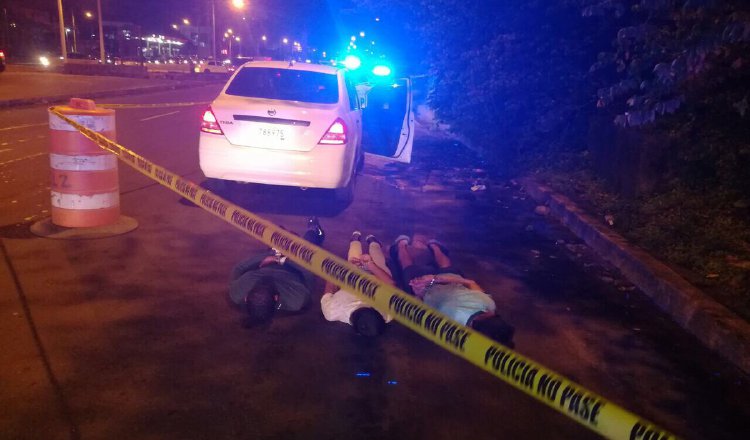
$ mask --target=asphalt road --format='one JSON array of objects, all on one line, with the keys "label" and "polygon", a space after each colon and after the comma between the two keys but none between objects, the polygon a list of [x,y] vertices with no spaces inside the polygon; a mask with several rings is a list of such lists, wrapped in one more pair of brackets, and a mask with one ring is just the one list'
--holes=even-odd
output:
[{"label": "asphalt road", "polygon": [[64,95],[80,91],[85,92],[96,92],[139,88],[174,84],[177,82],[170,80],[144,79],[115,77],[104,77],[77,75],[67,75],[54,73],[25,71],[15,65],[9,65],[7,71],[0,74],[0,100],[7,100]]},{"label": "asphalt road", "polygon": [[[323,321],[316,297],[312,308],[301,315],[277,317],[269,328],[245,328],[242,316],[226,304],[227,277],[234,264],[262,246],[134,171],[121,165],[122,212],[140,222],[138,230],[108,239],[77,241],[36,238],[28,227],[49,215],[46,110],[39,107],[0,111],[0,371],[0,437],[17,439],[114,438],[433,438],[597,438],[592,432],[395,324],[377,341],[359,339],[347,325]],[[517,328],[516,350],[685,438],[747,438],[750,434],[749,378],[708,352],[557,223],[533,213],[534,205],[520,188],[507,181],[494,181],[486,191],[469,191],[481,165],[460,145],[419,131],[415,143],[415,160],[411,166],[390,166],[368,159],[354,202],[348,207],[331,205],[324,193],[248,185],[231,188],[221,195],[292,230],[302,230],[307,215],[319,215],[328,234],[326,248],[343,255],[351,230],[358,229],[389,241],[401,233],[424,233],[446,242],[459,266],[492,293],[504,317]],[[177,108],[117,110],[118,140],[127,147],[198,183],[204,180],[197,161],[197,124],[203,105]],[[117,103],[210,101],[219,87],[207,87],[117,99]]]}]

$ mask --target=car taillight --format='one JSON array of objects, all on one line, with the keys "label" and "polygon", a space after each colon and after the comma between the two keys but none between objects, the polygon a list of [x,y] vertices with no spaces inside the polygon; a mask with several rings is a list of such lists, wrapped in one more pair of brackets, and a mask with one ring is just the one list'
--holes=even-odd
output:
[{"label": "car taillight", "polygon": [[4,52],[2,51],[0,51],[0,58],[4,58],[5,56]]},{"label": "car taillight", "polygon": [[203,132],[215,134],[224,134],[220,127],[215,116],[210,108],[204,112],[202,119],[201,126],[201,131]]},{"label": "car taillight", "polygon": [[336,145],[345,144],[347,141],[347,131],[346,126],[343,120],[339,118],[337,118],[322,137],[319,142],[319,144]]}]

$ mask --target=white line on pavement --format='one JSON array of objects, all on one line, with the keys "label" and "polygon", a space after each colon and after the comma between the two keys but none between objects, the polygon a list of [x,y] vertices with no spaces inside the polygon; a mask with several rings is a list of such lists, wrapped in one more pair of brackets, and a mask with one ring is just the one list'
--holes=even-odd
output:
[{"label": "white line on pavement", "polygon": [[1,149],[0,152],[1,153],[9,151],[13,151],[13,149]]},{"label": "white line on pavement", "polygon": [[179,110],[177,111],[175,111],[167,113],[156,115],[139,120],[141,121],[146,121],[158,118],[175,114],[180,112]]},{"label": "white line on pavement", "polygon": [[44,155],[47,155],[47,153],[38,153],[29,156],[23,157],[5,162],[0,162],[0,166],[8,165],[9,164],[32,158]]},{"label": "white line on pavement", "polygon": [[48,125],[48,121],[43,123],[33,124],[28,124],[15,126],[7,127],[0,128],[0,131],[7,131],[17,129],[32,127],[43,126]]}]

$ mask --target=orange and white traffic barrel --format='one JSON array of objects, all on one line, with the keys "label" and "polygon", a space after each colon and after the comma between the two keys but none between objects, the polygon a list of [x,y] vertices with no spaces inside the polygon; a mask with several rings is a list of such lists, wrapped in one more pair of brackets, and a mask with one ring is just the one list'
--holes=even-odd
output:
[{"label": "orange and white traffic barrel", "polygon": [[[118,171],[117,157],[101,148],[59,117],[49,112],[50,138],[51,192],[51,211],[53,224],[66,227],[92,227],[110,225],[116,223],[120,216]],[[96,108],[94,101],[74,98],[69,105],[56,107],[57,111],[80,124],[115,141],[115,111],[111,109]]]}]

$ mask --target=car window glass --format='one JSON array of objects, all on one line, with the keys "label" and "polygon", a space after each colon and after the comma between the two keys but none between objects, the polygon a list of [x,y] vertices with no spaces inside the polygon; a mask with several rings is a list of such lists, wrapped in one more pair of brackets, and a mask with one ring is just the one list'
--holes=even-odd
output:
[{"label": "car window glass", "polygon": [[332,104],[338,102],[338,86],[337,75],[325,73],[299,70],[268,68],[242,68],[235,77],[226,90],[225,94],[239,96],[270,99]]}]

